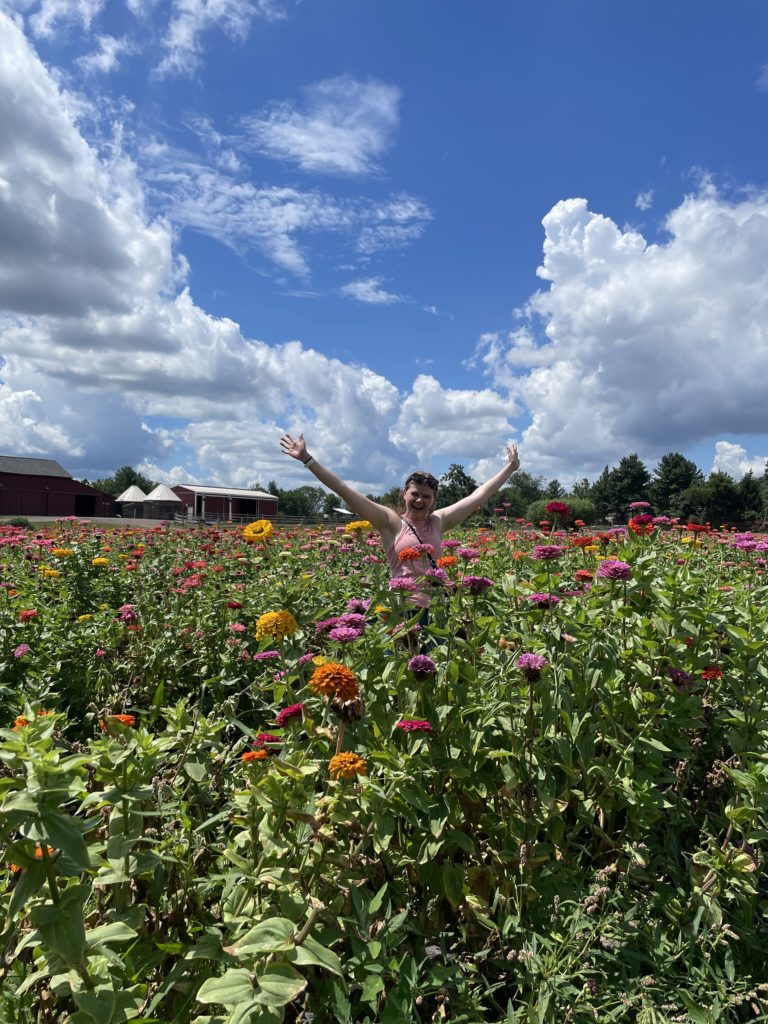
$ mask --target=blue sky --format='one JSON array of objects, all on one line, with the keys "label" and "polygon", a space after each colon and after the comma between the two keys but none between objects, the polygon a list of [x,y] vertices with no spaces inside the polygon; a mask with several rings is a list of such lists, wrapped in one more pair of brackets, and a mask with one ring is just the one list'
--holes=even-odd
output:
[{"label": "blue sky", "polygon": [[0,3],[0,117],[8,129],[0,140],[0,428],[4,452],[56,458],[76,475],[97,476],[130,462],[158,480],[232,484],[305,482],[276,446],[281,429],[303,429],[317,457],[365,489],[385,489],[418,464],[438,472],[457,461],[481,478],[499,465],[506,439],[518,441],[525,469],[568,484],[635,450],[652,466],[665,451],[683,451],[708,470],[762,470],[768,449],[765,409],[768,362],[768,194],[764,139],[768,105],[768,10],[763,3],[615,2],[469,3],[457,0],[304,0],[6,0]]}]

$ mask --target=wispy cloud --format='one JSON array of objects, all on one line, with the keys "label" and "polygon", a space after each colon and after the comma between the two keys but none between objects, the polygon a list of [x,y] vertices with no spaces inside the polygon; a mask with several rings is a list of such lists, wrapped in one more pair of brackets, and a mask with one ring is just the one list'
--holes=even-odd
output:
[{"label": "wispy cloud", "polygon": [[649,189],[648,191],[640,192],[635,199],[635,207],[642,211],[648,210],[653,205],[654,191]]},{"label": "wispy cloud", "polygon": [[381,305],[386,304],[391,304],[405,301],[402,296],[388,292],[381,287],[382,279],[377,276],[353,281],[341,287],[340,292],[343,295],[364,303]]},{"label": "wispy cloud", "polygon": [[250,145],[255,149],[271,157],[296,163],[306,171],[348,175],[364,175],[377,170],[377,161],[390,145],[399,121],[400,90],[395,86],[372,80],[360,81],[345,75],[312,84],[304,90],[304,103],[300,106],[288,101],[277,103],[257,115],[245,119],[244,125]]},{"label": "wispy cloud", "polygon": [[119,65],[121,56],[135,53],[135,45],[126,38],[118,38],[108,35],[99,35],[97,39],[98,49],[88,55],[78,58],[77,63],[86,74],[92,74],[96,73],[107,74],[117,69]]},{"label": "wispy cloud", "polygon": [[241,41],[248,36],[253,19],[258,17],[267,20],[277,20],[285,17],[284,4],[278,0],[174,0],[173,15],[166,31],[165,55],[155,71],[158,76],[191,74],[201,61],[202,45],[201,38],[204,33],[215,26],[230,38]]},{"label": "wispy cloud", "polygon": [[64,26],[78,25],[87,31],[96,17],[104,7],[104,0],[42,0],[38,9],[29,19],[29,24],[32,31],[37,37],[51,38]]},{"label": "wispy cloud", "polygon": [[357,251],[368,256],[388,249],[403,247],[418,239],[423,233],[432,217],[431,211],[423,202],[409,195],[397,195],[389,201],[374,208],[360,232],[357,243]]}]

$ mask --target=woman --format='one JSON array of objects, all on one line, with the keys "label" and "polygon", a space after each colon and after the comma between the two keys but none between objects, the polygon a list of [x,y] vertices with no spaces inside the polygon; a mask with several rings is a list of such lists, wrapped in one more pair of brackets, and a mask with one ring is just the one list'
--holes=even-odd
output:
[{"label": "woman", "polygon": [[[442,554],[442,537],[444,532],[462,523],[470,514],[489,500],[520,466],[517,445],[507,445],[507,465],[469,495],[444,508],[436,509],[438,481],[429,473],[414,472],[407,478],[401,496],[401,512],[380,504],[362,495],[308,454],[303,434],[296,439],[287,434],[280,441],[283,452],[304,464],[320,482],[341,497],[355,513],[368,521],[377,529],[392,572],[392,579],[422,579]],[[429,594],[418,589],[408,595],[412,602],[425,609],[429,604]],[[418,557],[401,560],[400,553],[410,548],[418,549]]]}]

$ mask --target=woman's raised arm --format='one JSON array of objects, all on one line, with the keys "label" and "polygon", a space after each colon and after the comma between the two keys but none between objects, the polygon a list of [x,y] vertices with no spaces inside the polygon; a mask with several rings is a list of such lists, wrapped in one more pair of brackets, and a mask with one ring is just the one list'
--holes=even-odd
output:
[{"label": "woman's raised arm", "polygon": [[393,535],[400,527],[399,517],[393,510],[381,505],[360,493],[309,454],[302,432],[296,439],[286,433],[279,441],[284,453],[303,463],[316,479],[342,498],[356,514],[366,519],[382,534]]},{"label": "woman's raised arm", "polygon": [[506,446],[507,464],[503,468],[469,495],[446,507],[437,510],[434,514],[441,519],[444,531],[456,526],[462,522],[474,511],[485,504],[493,495],[499,491],[509,478],[520,466],[518,450],[516,445],[512,444]]}]

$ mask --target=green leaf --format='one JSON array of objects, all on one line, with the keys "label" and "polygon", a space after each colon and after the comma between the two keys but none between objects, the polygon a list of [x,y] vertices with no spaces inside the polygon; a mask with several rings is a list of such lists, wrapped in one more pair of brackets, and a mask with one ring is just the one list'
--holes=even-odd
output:
[{"label": "green leaf", "polygon": [[69,965],[82,963],[86,943],[85,930],[83,922],[83,904],[90,890],[90,886],[78,885],[65,890],[57,903],[49,902],[35,906],[30,911],[30,919],[40,934],[43,945],[58,956]]},{"label": "green leaf", "polygon": [[282,1006],[292,1001],[307,985],[306,979],[288,964],[278,964],[272,966],[266,971],[258,976],[259,989],[255,997],[256,1002],[270,1006]]},{"label": "green leaf", "polygon": [[231,968],[219,977],[209,978],[203,983],[196,995],[197,1001],[205,1004],[216,1003],[226,1006],[234,1006],[243,1001],[251,1001],[254,997],[254,987],[251,981],[251,972],[244,968]]},{"label": "green leaf", "polygon": [[134,1015],[125,1011],[136,1010],[141,1006],[143,999],[139,992],[138,986],[132,989],[124,989],[116,991],[110,987],[103,985],[93,989],[80,989],[73,992],[74,1000],[81,1011],[97,1024],[114,1024],[125,1021]]},{"label": "green leaf", "polygon": [[291,949],[294,945],[295,929],[293,922],[285,918],[272,918],[261,922],[238,939],[227,950],[237,955],[247,952],[277,952]]},{"label": "green leaf", "polygon": [[207,776],[207,771],[204,765],[198,762],[190,762],[184,765],[184,771],[194,782],[202,782]]},{"label": "green leaf", "polygon": [[464,869],[462,865],[456,864],[444,864],[442,867],[442,883],[444,894],[454,908],[458,906],[463,894],[464,876]]},{"label": "green leaf", "polygon": [[342,977],[342,967],[340,959],[336,954],[310,935],[307,935],[300,946],[295,947],[295,958],[294,962],[300,965],[310,965],[319,966],[337,975]]},{"label": "green leaf", "polygon": [[372,899],[368,906],[368,910],[369,914],[374,914],[378,911],[382,904],[383,900],[388,888],[388,883],[385,882]]},{"label": "green leaf", "polygon": [[45,812],[40,819],[40,824],[51,846],[61,850],[80,870],[87,870],[91,867],[87,849],[79,823],[68,815],[56,812]]},{"label": "green leaf", "polygon": [[89,948],[102,944],[108,944],[114,942],[122,942],[129,941],[137,937],[138,933],[123,922],[113,922],[108,924],[102,925],[90,930],[86,931],[86,947]]}]

